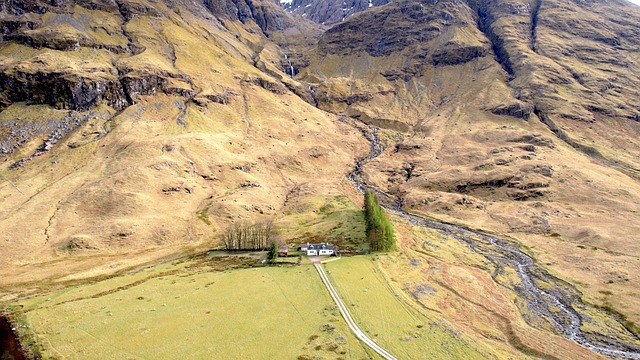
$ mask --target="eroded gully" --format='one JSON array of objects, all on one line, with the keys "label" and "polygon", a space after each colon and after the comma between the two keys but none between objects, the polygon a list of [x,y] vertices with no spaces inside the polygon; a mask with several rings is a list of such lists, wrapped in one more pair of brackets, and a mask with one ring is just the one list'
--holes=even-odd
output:
[{"label": "eroded gully", "polygon": [[[581,331],[582,317],[576,309],[583,309],[588,306],[581,300],[580,294],[574,287],[551,275],[541,268],[535,265],[533,258],[518,249],[518,245],[498,237],[459,226],[440,222],[410,214],[403,210],[400,200],[368,185],[362,177],[362,168],[366,162],[381,155],[385,149],[378,139],[377,128],[361,131],[370,142],[370,153],[358,161],[348,178],[362,194],[366,190],[374,192],[378,197],[382,206],[389,211],[408,220],[413,225],[435,230],[466,244],[472,252],[480,254],[494,265],[496,269],[492,275],[495,281],[511,289],[527,302],[528,310],[541,318],[548,320],[556,329],[558,333],[575,342],[594,351],[611,357],[623,359],[640,359],[640,347],[603,334],[593,335]],[[508,267],[518,272],[520,284],[512,285],[501,282],[498,277]],[[535,320],[523,313],[523,317],[530,323]],[[537,283],[546,283],[545,290]]]},{"label": "eroded gully", "polygon": [[9,318],[0,313],[0,359],[9,359],[22,360],[26,358],[22,351],[18,337],[14,328]]}]

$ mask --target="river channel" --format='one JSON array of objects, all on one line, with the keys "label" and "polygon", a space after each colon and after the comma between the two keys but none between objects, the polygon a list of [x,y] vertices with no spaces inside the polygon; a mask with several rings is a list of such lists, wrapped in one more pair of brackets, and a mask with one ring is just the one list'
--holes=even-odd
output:
[{"label": "river channel", "polygon": [[[363,179],[362,168],[366,162],[381,155],[385,147],[380,143],[377,129],[374,128],[368,131],[362,130],[363,135],[370,141],[370,153],[358,161],[348,178],[362,194],[366,190],[374,192],[378,197],[382,206],[388,211],[406,219],[415,226],[428,228],[467,244],[470,250],[481,255],[493,264],[496,269],[492,275],[493,279],[499,283],[498,274],[508,268],[515,270],[519,276],[520,283],[516,285],[502,284],[510,288],[526,301],[529,310],[539,317],[547,320],[555,327],[556,332],[573,341],[594,351],[614,358],[640,360],[640,347],[602,334],[595,335],[586,333],[581,330],[583,319],[578,310],[587,307],[576,288],[553,276],[535,264],[534,259],[519,249],[517,244],[512,241],[488,234],[451,224],[444,223],[410,214],[403,210],[401,202],[396,198],[370,186]],[[526,313],[521,313],[531,326],[532,324]],[[629,337],[638,338],[629,332]],[[544,290],[539,284],[546,284]]]}]

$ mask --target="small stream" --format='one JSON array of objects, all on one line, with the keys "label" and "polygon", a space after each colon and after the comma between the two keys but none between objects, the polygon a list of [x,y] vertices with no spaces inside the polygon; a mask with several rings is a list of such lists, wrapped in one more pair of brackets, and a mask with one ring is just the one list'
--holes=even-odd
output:
[{"label": "small stream", "polygon": [[[444,223],[410,214],[402,209],[402,204],[398,199],[367,185],[362,176],[362,167],[368,161],[381,155],[384,149],[378,138],[378,130],[374,128],[370,131],[360,130],[370,140],[370,151],[368,155],[357,161],[354,169],[347,177],[362,194],[366,190],[374,192],[385,209],[406,219],[416,226],[432,229],[467,244],[471,251],[481,255],[497,268],[492,275],[495,281],[515,291],[527,302],[528,309],[536,315],[549,321],[565,337],[596,352],[615,358],[640,360],[640,346],[624,342],[618,339],[599,334],[598,336],[590,336],[581,330],[582,318],[577,310],[588,307],[582,302],[580,294],[573,286],[554,277],[535,265],[533,258],[518,249],[517,244],[494,236],[455,225]],[[520,283],[515,285],[502,283],[497,277],[507,268],[513,269],[519,274]],[[548,290],[542,289],[539,283],[545,283]],[[528,323],[532,323],[527,318],[526,314],[522,313]]]},{"label": "small stream", "polygon": [[0,359],[7,360],[22,360],[26,359],[23,353],[17,336],[14,330],[13,330],[11,322],[5,317],[0,314]]}]

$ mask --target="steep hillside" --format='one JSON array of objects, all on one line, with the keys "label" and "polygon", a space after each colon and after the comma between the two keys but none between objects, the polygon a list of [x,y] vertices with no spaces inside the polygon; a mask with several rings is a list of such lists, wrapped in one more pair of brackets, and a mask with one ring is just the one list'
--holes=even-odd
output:
[{"label": "steep hillside", "polygon": [[[512,6],[497,6],[493,3],[480,1],[472,4],[479,14],[481,27],[493,41],[501,63],[513,78],[511,84],[520,99],[534,105],[534,113],[561,139],[580,151],[601,160],[611,162],[638,175],[638,127],[640,116],[637,85],[640,80],[638,73],[640,65],[637,54],[640,44],[640,25],[635,21],[640,15],[639,7],[623,1],[601,2],[571,2],[544,0]],[[517,20],[507,24],[500,20],[507,18]]]},{"label": "steep hillside", "polygon": [[285,0],[280,2],[288,12],[323,25],[331,25],[343,21],[347,18],[357,13],[373,7],[383,5],[389,3],[389,0],[351,0],[347,1],[343,0]]},{"label": "steep hillside", "polygon": [[633,284],[638,284],[639,249],[633,235],[639,231],[636,219],[640,210],[639,156],[638,85],[637,33],[640,16],[639,8],[626,2],[470,2],[451,0],[398,2],[360,13],[326,31],[311,55],[310,66],[300,71],[299,78],[312,84],[318,106],[331,112],[344,114],[392,132],[387,141],[388,151],[364,167],[370,184],[400,199],[405,210],[512,236],[530,247],[539,259],[566,278],[586,284],[582,289],[593,301],[616,306],[637,322],[640,318]]},{"label": "steep hillside", "polygon": [[[14,21],[12,26],[6,25],[0,66],[2,101],[2,210],[2,282],[21,282],[80,271],[111,260],[106,255],[129,254],[123,264],[175,252],[177,248],[212,241],[232,221],[275,217],[284,206],[288,193],[294,188],[315,194],[330,195],[338,192],[359,150],[367,146],[356,130],[310,105],[287,89],[299,86],[281,72],[283,52],[267,38],[255,20],[233,18],[237,12],[186,3],[158,3],[131,1],[108,2],[58,7],[34,4],[6,9],[2,18]],[[64,264],[56,261],[48,266],[28,266],[61,258],[70,260]],[[15,272],[17,265],[27,265],[28,271]],[[151,249],[159,254],[137,253]]]},{"label": "steep hillside", "polygon": [[[640,223],[640,75],[640,8],[620,0],[597,1],[515,0],[294,1],[283,5],[271,0],[95,0],[82,2],[31,0],[4,2],[0,10],[0,301],[96,278],[199,249],[221,247],[220,235],[230,224],[273,219],[282,239],[292,244],[311,239],[346,242],[364,238],[357,233],[361,196],[347,176],[376,191],[388,206],[395,206],[399,248],[396,253],[375,257],[376,271],[415,310],[464,335],[464,345],[499,358],[593,358],[610,353],[588,344],[608,345],[629,359],[640,346],[638,288],[640,281]],[[564,301],[537,314],[516,258],[531,260],[536,286]],[[428,229],[409,214],[481,231]],[[555,325],[572,319],[588,341]],[[510,246],[490,250],[487,232]],[[477,242],[477,246],[461,241],[461,233]]]}]

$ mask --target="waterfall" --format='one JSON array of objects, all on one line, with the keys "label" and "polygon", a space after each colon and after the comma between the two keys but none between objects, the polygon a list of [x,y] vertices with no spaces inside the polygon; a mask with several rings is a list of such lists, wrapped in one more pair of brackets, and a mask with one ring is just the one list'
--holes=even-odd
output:
[{"label": "waterfall", "polygon": [[295,70],[290,60],[289,59],[287,54],[285,53],[284,55],[285,59],[287,62],[289,66],[289,71],[292,78],[295,76]]}]

